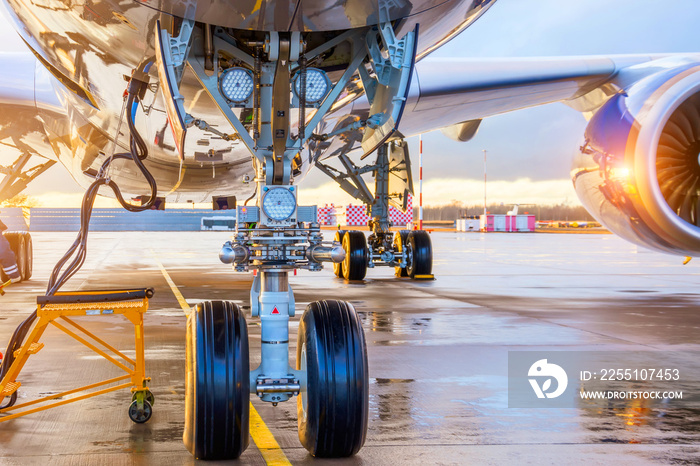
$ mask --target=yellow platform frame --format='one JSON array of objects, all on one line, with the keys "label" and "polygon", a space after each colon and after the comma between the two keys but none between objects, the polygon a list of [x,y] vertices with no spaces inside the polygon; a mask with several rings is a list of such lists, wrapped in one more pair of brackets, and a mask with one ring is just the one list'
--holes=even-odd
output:
[{"label": "yellow platform frame", "polygon": [[[145,374],[143,316],[148,308],[148,290],[111,290],[110,291],[74,292],[58,292],[55,296],[75,296],[78,302],[37,304],[37,322],[21,348],[15,352],[15,359],[4,377],[0,382],[0,400],[13,395],[21,385],[17,379],[29,356],[38,352],[45,346],[39,341],[44,332],[50,324],[64,332],[125,372],[123,375],[2,409],[0,414],[18,410],[22,411],[0,417],[0,423],[23,416],[122,389],[131,388],[133,401],[138,399],[141,404],[145,398],[152,403],[153,397],[148,388],[149,379]],[[123,315],[134,325],[135,343],[135,360],[127,356],[71,319],[74,316]],[[100,300],[109,295],[147,291],[143,298],[114,301]],[[29,409],[24,409],[29,407],[125,380],[126,382],[86,393],[67,399]],[[88,337],[102,346],[103,350],[82,336]],[[68,324],[72,329],[63,324]]]}]

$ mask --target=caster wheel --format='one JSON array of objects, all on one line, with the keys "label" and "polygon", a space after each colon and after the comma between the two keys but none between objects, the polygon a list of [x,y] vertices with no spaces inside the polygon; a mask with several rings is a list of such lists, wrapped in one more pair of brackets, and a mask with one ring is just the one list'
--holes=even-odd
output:
[{"label": "caster wheel", "polygon": [[[342,263],[333,263],[333,270],[335,275],[340,278],[343,278],[342,265]],[[342,245],[343,239],[345,235],[345,231],[338,230],[335,234],[334,239],[334,240]]]},{"label": "caster wheel", "polygon": [[429,234],[423,230],[416,230],[410,232],[407,239],[407,247],[410,259],[407,263],[406,272],[411,279],[421,275],[430,275],[432,272],[432,246]]},{"label": "caster wheel", "polygon": [[17,397],[17,391],[15,391],[9,398],[5,397],[4,398],[0,398],[0,409],[4,409],[12,406],[16,403]]},{"label": "caster wheel", "polygon": [[365,278],[367,267],[367,260],[368,250],[365,235],[359,231],[347,231],[343,237],[342,241],[342,245],[346,255],[341,267],[343,276],[346,280],[361,280]]},{"label": "caster wheel", "polygon": [[130,405],[128,413],[131,420],[136,423],[145,423],[151,418],[153,410],[151,405],[148,401],[144,400],[142,405],[142,409],[139,409],[138,405],[138,401],[134,400]]},{"label": "caster wheel", "polygon": [[[406,248],[408,236],[411,231],[409,230],[401,230],[395,234],[393,243],[395,252],[403,252]],[[399,267],[395,267],[395,273],[396,277],[407,277],[408,275],[406,268]]]},{"label": "caster wheel", "polygon": [[301,319],[298,335],[296,368],[307,371],[307,390],[301,392],[297,399],[298,426],[300,442],[314,457],[346,457],[358,453],[365,441],[368,422],[368,366],[365,339],[360,320],[351,304],[343,301],[325,300],[310,303]]},{"label": "caster wheel", "polygon": [[196,459],[234,459],[239,457],[249,444],[249,356],[247,326],[242,312],[236,303],[224,301],[211,301],[198,304],[188,318],[186,340],[186,384],[184,444]]},{"label": "caster wheel", "polygon": [[[154,406],[155,402],[155,398],[153,394],[150,390],[147,390],[145,394],[145,401],[149,402],[151,406]],[[137,400],[138,394],[139,393],[134,393],[132,396],[132,402]]]},{"label": "caster wheel", "polygon": [[29,233],[24,233],[25,245],[25,265],[24,272],[22,276],[23,281],[27,281],[32,277],[33,271],[33,249],[32,238]]}]

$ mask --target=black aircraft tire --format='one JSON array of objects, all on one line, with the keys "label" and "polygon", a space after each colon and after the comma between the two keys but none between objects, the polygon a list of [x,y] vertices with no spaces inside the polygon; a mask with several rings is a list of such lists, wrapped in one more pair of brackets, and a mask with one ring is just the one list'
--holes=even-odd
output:
[{"label": "black aircraft tire", "polygon": [[365,277],[367,269],[367,257],[368,251],[366,239],[363,233],[359,231],[347,231],[343,237],[342,244],[344,250],[347,255],[342,263],[342,269],[343,277],[348,280],[361,280]]},{"label": "black aircraft tire", "polygon": [[407,265],[407,273],[409,277],[414,278],[421,275],[430,275],[432,272],[432,264],[433,260],[431,239],[429,233],[423,230],[416,230],[410,232],[407,239],[408,245],[411,251],[412,258]]},{"label": "black aircraft tire", "polygon": [[[340,263],[333,263],[333,269],[334,273],[337,277],[341,278],[343,277],[342,266],[342,262]],[[335,232],[334,241],[340,243],[342,246],[343,236],[344,238],[346,232],[341,230],[339,230]]]},{"label": "black aircraft tire", "polygon": [[249,355],[247,326],[242,312],[236,303],[225,301],[211,301],[197,304],[188,317],[186,345],[186,387],[184,444],[196,459],[214,460],[237,459],[249,445]]},{"label": "black aircraft tire", "polygon": [[24,279],[26,267],[26,244],[24,236],[22,233],[13,233],[9,237],[6,234],[6,238],[7,238],[15,257],[20,276]]},{"label": "black aircraft tire", "polygon": [[[395,234],[394,239],[394,248],[395,252],[399,253],[404,251],[406,247],[407,243],[408,236],[412,230],[400,230]],[[395,267],[395,275],[398,277],[408,277],[407,268]]]},{"label": "black aircraft tire", "polygon": [[29,233],[24,233],[25,245],[25,264],[24,273],[22,277],[23,281],[27,281],[32,277],[33,271],[33,247],[32,238]]},{"label": "black aircraft tire", "polygon": [[364,334],[360,320],[351,304],[343,301],[325,300],[310,303],[301,319],[298,335],[296,368],[307,370],[307,390],[302,392],[297,398],[299,437],[302,444],[313,456],[334,458],[352,456],[361,449],[365,441],[368,422],[368,362]]},{"label": "black aircraft tire", "polygon": [[[7,232],[3,235],[9,244],[11,249],[15,256],[20,275],[23,279],[26,263],[26,259],[25,242],[22,233],[16,232]],[[0,275],[3,283],[9,279],[9,278],[3,271]]]}]

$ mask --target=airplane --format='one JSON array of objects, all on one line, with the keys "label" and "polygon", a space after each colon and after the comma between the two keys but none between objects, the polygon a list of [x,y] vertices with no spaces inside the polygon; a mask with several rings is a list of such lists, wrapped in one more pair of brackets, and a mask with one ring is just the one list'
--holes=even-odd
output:
[{"label": "airplane", "polygon": [[[370,267],[394,267],[398,278],[418,279],[432,277],[432,246],[427,231],[390,231],[389,204],[403,208],[413,188],[406,137],[439,129],[457,141],[470,141],[486,117],[551,102],[563,102],[590,117],[571,177],[582,203],[600,223],[625,239],[654,250],[684,256],[700,255],[700,54],[636,55],[513,59],[439,59],[428,56],[479,19],[496,0],[413,0],[324,2],[319,0],[222,2],[210,0],[4,0],[3,11],[27,46],[27,52],[0,54],[1,137],[19,157],[0,186],[2,195],[16,194],[52,164],[61,163],[86,190],[81,231],[70,251],[78,254],[72,262],[62,261],[52,275],[46,294],[54,294],[81,264],[90,209],[100,188],[132,212],[151,208],[160,197],[176,200],[237,196],[237,229],[218,256],[238,272],[257,271],[251,290],[251,314],[261,321],[261,365],[251,370],[244,312],[232,301],[209,301],[196,305],[188,320],[184,443],[198,459],[237,459],[249,444],[249,395],[274,404],[296,397],[300,443],[315,457],[341,457],[355,455],[364,445],[368,420],[368,366],[363,330],[352,304],[329,299],[310,303],[300,321],[295,368],[288,365],[289,318],[296,312],[287,274],[296,269],[318,270],[332,262],[336,275],[361,281]],[[315,166],[368,206],[370,236],[357,231],[337,232],[333,242],[323,242],[314,206],[297,206],[298,183]],[[30,170],[23,170],[31,157],[45,161]],[[141,195],[145,202],[131,205],[128,196]],[[361,176],[374,173],[374,190]]]}]

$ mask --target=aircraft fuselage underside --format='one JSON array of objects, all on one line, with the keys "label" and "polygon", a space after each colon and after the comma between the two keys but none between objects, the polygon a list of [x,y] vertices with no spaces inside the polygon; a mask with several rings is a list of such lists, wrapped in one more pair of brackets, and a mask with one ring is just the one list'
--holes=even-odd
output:
[{"label": "aircraft fuselage underside", "polygon": [[[88,2],[68,8],[48,7],[25,0],[8,0],[4,6],[21,36],[52,76],[51,88],[37,94],[37,111],[50,145],[49,151],[42,147],[42,155],[60,161],[81,185],[86,186],[93,181],[95,172],[113,152],[128,149],[128,135],[120,121],[124,121],[122,91],[125,87],[124,78],[142,62],[155,56],[157,20],[171,32],[179,27],[181,17],[195,18],[195,36],[207,25],[213,30],[214,41],[232,42],[243,36],[259,36],[281,22],[287,24],[279,32],[294,31],[293,18],[285,18],[288,10],[304,18],[301,37],[309,51],[346,31],[359,30],[391,20],[397,37],[402,37],[420,24],[420,41],[416,50],[420,58],[464,29],[481,15],[492,2],[461,0],[386,3],[379,12],[359,2],[320,4],[265,2],[238,24],[230,23],[244,12],[233,12],[234,3],[184,2],[135,2],[126,4],[112,1]],[[151,146],[147,165],[159,184],[159,196],[168,195],[171,201],[209,201],[212,195],[234,195],[247,198],[254,190],[254,185],[245,181],[254,177],[248,149],[241,140],[226,141],[209,129],[216,128],[232,132],[216,103],[203,91],[201,83],[189,67],[184,68],[180,89],[189,113],[209,123],[209,128],[190,127],[183,149],[184,158],[181,165],[154,69],[150,73],[153,81],[142,102],[143,111],[136,114],[136,127]],[[319,124],[319,131],[329,133],[340,128],[363,89],[349,85]],[[111,167],[111,175],[127,192],[142,193],[147,187],[145,183],[126,163],[118,161]],[[345,44],[325,53],[319,66],[335,81],[350,60]],[[336,142],[332,139],[316,142],[299,161],[297,180],[314,165],[310,158],[323,158],[334,150]],[[292,125],[298,117],[295,111],[290,117]],[[117,146],[113,146],[118,129]],[[238,115],[244,110],[233,108]],[[367,111],[360,108],[359,117]]]}]

